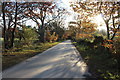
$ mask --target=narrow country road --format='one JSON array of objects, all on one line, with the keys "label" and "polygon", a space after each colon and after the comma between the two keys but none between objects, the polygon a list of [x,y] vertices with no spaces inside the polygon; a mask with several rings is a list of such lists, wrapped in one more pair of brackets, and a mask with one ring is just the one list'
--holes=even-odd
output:
[{"label": "narrow country road", "polygon": [[2,77],[5,78],[84,78],[86,77],[82,75],[88,74],[87,67],[87,66],[83,61],[79,54],[74,45],[73,46],[70,40],[66,40],[68,41],[65,41],[45,51],[44,52],[37,55],[24,61],[19,64],[12,67],[4,71],[3,70]]}]

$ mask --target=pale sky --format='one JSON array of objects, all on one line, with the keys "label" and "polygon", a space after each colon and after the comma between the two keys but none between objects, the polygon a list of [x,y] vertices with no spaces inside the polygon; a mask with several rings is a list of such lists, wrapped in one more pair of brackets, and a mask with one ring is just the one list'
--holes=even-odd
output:
[{"label": "pale sky", "polygon": [[96,15],[93,20],[95,24],[96,23],[98,25],[97,29],[100,30],[105,29],[103,30],[107,30],[105,23],[101,15],[99,14],[100,15]]}]

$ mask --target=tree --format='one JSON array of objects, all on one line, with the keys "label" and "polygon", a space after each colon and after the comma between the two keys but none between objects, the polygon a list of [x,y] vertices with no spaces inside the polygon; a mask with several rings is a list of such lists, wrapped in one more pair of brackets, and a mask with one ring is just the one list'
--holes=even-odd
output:
[{"label": "tree", "polygon": [[5,7],[6,3],[2,3],[2,9],[3,17],[2,15],[3,20],[3,24],[4,26],[3,31],[4,37],[3,35],[4,39],[4,47],[7,48],[6,37],[5,35],[6,31],[5,33],[6,29],[6,25],[5,12]]},{"label": "tree", "polygon": [[37,24],[39,29],[38,30],[39,35],[40,33],[40,38],[41,42],[44,42],[45,40],[45,20],[47,15],[51,13],[52,13],[52,9],[54,8],[54,4],[53,6],[52,2],[32,2],[27,4],[29,5],[29,6],[26,12],[25,13],[26,17],[27,16],[35,22],[37,23],[35,24]]},{"label": "tree", "polygon": [[18,25],[21,26],[23,26],[20,24],[24,21],[21,22],[21,19],[22,21],[25,17],[23,14],[26,9],[27,6],[26,3],[21,2],[23,3],[17,2],[2,2],[2,11],[3,25],[3,30],[4,28],[3,33],[4,37],[3,35],[4,39],[4,47],[7,49],[14,47],[14,40],[15,36],[14,38],[15,34],[16,28]]},{"label": "tree", "polygon": [[[83,19],[86,19],[86,17],[89,17],[100,14],[101,16],[102,14],[102,17],[106,25],[107,31],[107,39],[111,39],[111,40],[115,37],[117,30],[118,32],[119,26],[119,7],[120,3],[119,5],[120,2],[108,2],[110,1],[106,2],[105,1],[103,2],[89,2],[91,3],[85,2],[81,2],[74,4],[72,4],[74,11],[82,15],[79,16],[84,17]],[[83,15],[85,12],[85,16]]]},{"label": "tree", "polygon": [[74,27],[73,25],[69,25],[69,29],[72,33],[71,36],[77,40],[81,38],[81,39],[85,39],[90,38],[92,37],[92,33],[93,35],[96,30],[95,28],[98,26],[96,24],[92,22],[87,20],[88,21],[81,21],[81,23],[74,22],[70,22],[70,24],[74,24]]},{"label": "tree", "polygon": [[[3,2],[2,5],[3,21],[4,29],[3,27],[4,31],[3,29],[4,39],[4,47],[7,49],[13,47],[14,39],[14,34],[17,22],[17,11],[18,5],[17,7],[17,3],[18,2],[14,3]],[[12,18],[14,15],[14,21],[15,21],[13,29],[11,29],[11,25],[12,21],[13,18]],[[5,18],[8,18],[8,22],[7,24],[7,19]]]},{"label": "tree", "polygon": [[100,5],[100,10],[99,8],[100,14],[104,15],[102,16],[107,28],[107,38],[113,40],[113,39],[115,36],[115,35],[119,28],[119,18],[118,20],[119,16],[119,2],[101,2]]},{"label": "tree", "polygon": [[77,12],[81,14],[81,12],[82,14],[81,9],[85,9],[83,10],[87,12],[87,13],[91,13],[93,16],[98,14],[103,15],[100,17],[102,17],[106,25],[107,31],[107,39],[111,39],[111,40],[115,37],[116,33],[119,29],[119,13],[120,15],[119,11],[119,7],[120,3],[119,5],[120,2],[111,2],[107,1],[109,2],[105,1],[107,2],[103,1],[105,2],[89,2],[91,3],[85,2],[80,2],[74,5],[76,7],[72,8]]},{"label": "tree", "polygon": [[17,18],[18,12],[17,14],[18,8],[17,1],[15,4],[16,9],[15,7],[15,20],[14,27],[12,33],[11,46],[12,47],[13,47],[14,41],[14,35],[15,37],[14,33],[15,35],[15,30],[17,26]]},{"label": "tree", "polygon": [[77,12],[77,18],[75,22],[70,22],[70,24],[74,24],[69,26],[71,29],[71,31],[74,31],[73,34],[74,37],[76,34],[76,39],[83,38],[91,38],[92,34],[96,31],[97,24],[93,22],[93,19],[94,15],[98,14],[94,12],[98,11],[94,9],[93,11],[93,8],[94,6],[91,7],[91,4],[93,3],[83,2],[78,2],[71,4],[71,6],[73,9],[76,14]]},{"label": "tree", "polygon": [[63,22],[64,21],[60,20],[60,18],[54,20],[47,25],[49,26],[48,29],[52,32],[56,32],[54,33],[58,34],[58,40],[61,40],[63,35],[65,31],[64,32]]},{"label": "tree", "polygon": [[49,42],[54,42],[58,40],[58,34],[55,33],[57,32],[53,32],[47,31],[46,36],[46,40]]}]

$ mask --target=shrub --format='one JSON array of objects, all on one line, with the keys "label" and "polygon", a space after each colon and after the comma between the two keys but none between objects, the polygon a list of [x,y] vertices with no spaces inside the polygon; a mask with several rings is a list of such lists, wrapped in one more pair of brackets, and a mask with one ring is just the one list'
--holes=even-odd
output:
[{"label": "shrub", "polygon": [[[118,42],[114,42],[113,44],[113,47],[112,52],[117,61],[119,70],[120,68],[120,59],[119,61],[120,57],[120,42],[116,41]],[[120,70],[119,71],[120,73]]]},{"label": "shrub", "polygon": [[57,35],[54,31],[52,34],[49,32],[47,32],[46,35],[46,40],[49,42],[54,42],[58,40],[58,33]]},{"label": "shrub", "polygon": [[38,35],[35,31],[34,29],[25,27],[23,29],[24,34],[23,32],[23,35],[25,39],[24,41],[23,39],[23,43],[29,45],[31,44],[38,39]]},{"label": "shrub", "polygon": [[104,40],[102,36],[96,36],[93,38],[95,38],[93,42],[95,45],[97,44],[101,44],[105,41]]}]

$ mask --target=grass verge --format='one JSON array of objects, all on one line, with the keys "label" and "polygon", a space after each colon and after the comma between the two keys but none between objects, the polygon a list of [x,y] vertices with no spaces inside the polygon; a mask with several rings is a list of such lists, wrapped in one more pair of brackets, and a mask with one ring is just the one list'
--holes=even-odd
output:
[{"label": "grass verge", "polygon": [[2,57],[2,70],[4,70],[10,67],[23,61],[26,59],[27,59],[40,53],[55,45],[56,45],[60,42],[55,42],[53,43],[39,43],[31,45],[27,46],[29,45],[25,45],[22,47],[18,48],[14,48],[10,50],[6,50],[8,51],[1,54],[4,55]]},{"label": "grass verge", "polygon": [[89,68],[89,72],[93,75],[91,76],[98,79],[101,78],[107,80],[119,80],[120,78],[120,72],[118,72],[118,65],[117,61],[114,57],[108,50],[108,49],[101,46],[97,45],[93,47],[91,47],[83,43],[84,44],[79,44],[74,42],[73,44],[74,44],[80,53],[84,60],[87,64]]}]

